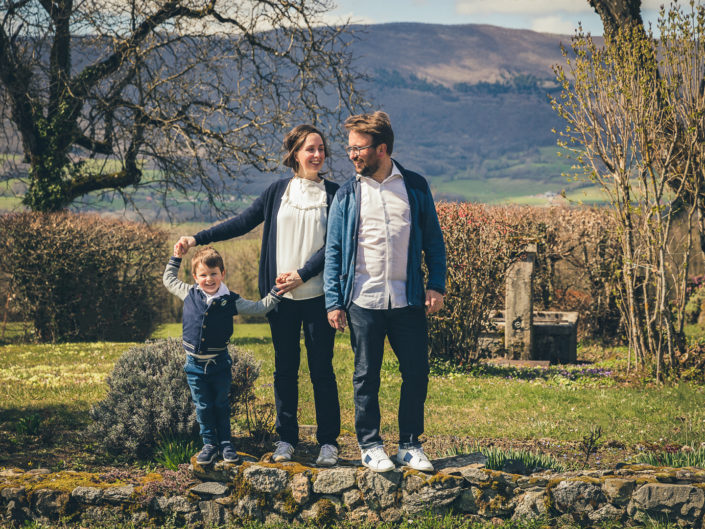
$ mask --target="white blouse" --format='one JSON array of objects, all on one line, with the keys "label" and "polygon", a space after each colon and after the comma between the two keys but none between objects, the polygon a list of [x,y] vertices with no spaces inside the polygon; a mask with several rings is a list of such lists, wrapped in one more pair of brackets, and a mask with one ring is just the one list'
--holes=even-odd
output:
[{"label": "white blouse", "polygon": [[[298,270],[319,250],[325,245],[327,217],[327,198],[323,181],[318,182],[298,177],[293,177],[282,197],[277,217],[276,264],[278,274]],[[290,292],[283,295],[287,298],[297,300],[309,299],[323,295],[323,280],[321,272]]]}]

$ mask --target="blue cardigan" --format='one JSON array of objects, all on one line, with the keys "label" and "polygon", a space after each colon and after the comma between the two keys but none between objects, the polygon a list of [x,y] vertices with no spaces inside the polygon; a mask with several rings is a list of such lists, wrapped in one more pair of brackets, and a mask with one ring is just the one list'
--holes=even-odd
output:
[{"label": "blue cardigan", "polygon": [[[428,269],[427,288],[444,294],[446,279],[446,257],[444,241],[433,199],[427,181],[415,172],[405,170],[398,162],[394,161],[401,172],[408,196],[410,209],[411,223],[408,253],[406,292],[409,305],[423,307],[425,303],[424,280],[421,264],[422,254]],[[348,309],[352,301],[352,292],[355,275],[360,211],[360,183],[356,178],[352,178],[342,185],[331,205],[328,218],[327,237],[325,257],[324,285],[326,308],[329,312],[336,309]]]},{"label": "blue cardigan", "polygon": [[[200,232],[194,236],[198,245],[225,240],[246,234],[264,221],[259,268],[259,279],[258,283],[260,294],[263,298],[274,286],[277,274],[276,263],[276,221],[282,197],[292,177],[276,181],[272,184],[256,199],[252,205],[240,214],[214,226]],[[304,282],[318,274],[323,270],[324,265],[325,247],[322,247],[297,271]],[[324,179],[327,202],[329,209],[339,185]]]}]

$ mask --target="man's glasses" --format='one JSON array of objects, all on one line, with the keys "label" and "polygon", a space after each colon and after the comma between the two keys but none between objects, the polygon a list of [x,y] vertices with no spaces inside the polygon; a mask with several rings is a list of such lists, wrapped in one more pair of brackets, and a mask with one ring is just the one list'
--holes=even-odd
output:
[{"label": "man's glasses", "polygon": [[369,144],[371,145],[360,147],[356,146],[346,147],[345,151],[347,152],[348,156],[355,155],[353,156],[357,156],[361,153],[360,152],[366,149],[372,148],[377,146],[374,144]]}]

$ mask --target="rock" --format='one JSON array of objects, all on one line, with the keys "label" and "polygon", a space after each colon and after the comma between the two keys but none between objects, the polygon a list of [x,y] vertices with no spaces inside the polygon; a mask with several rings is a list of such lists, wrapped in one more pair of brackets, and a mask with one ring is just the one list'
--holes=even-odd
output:
[{"label": "rock", "polygon": [[319,472],[313,485],[313,491],[322,494],[337,494],[346,489],[353,487],[356,482],[356,469],[343,467],[341,468],[335,468]]},{"label": "rock", "polygon": [[[448,476],[447,478],[441,479],[434,478],[424,483],[422,487],[417,487],[417,483],[413,483],[412,493],[405,486],[402,496],[402,508],[406,514],[413,514],[428,510],[435,512],[441,512],[458,498],[462,490],[460,486],[464,483],[464,479]],[[405,483],[410,480],[405,480]]]},{"label": "rock", "polygon": [[475,485],[484,485],[489,484],[492,480],[492,471],[482,469],[472,468],[465,468],[461,470],[461,474],[466,481]]},{"label": "rock", "polygon": [[177,495],[169,498],[164,498],[163,511],[168,513],[183,514],[195,511],[198,507],[195,503],[191,501],[186,497],[181,495]]},{"label": "rock", "polygon": [[701,517],[705,503],[705,490],[689,485],[654,483],[648,483],[637,490],[633,495],[627,511],[632,516],[640,522],[649,518],[666,518],[670,520],[682,519],[689,522],[693,522]]},{"label": "rock", "polygon": [[104,501],[113,504],[118,504],[128,502],[130,501],[135,491],[134,485],[127,485],[125,486],[105,488],[102,496]]},{"label": "rock", "polygon": [[519,496],[515,497],[512,501],[514,505],[514,513],[511,519],[515,521],[528,520],[539,518],[545,515],[547,512],[545,501],[545,492],[526,492]]},{"label": "rock", "polygon": [[606,479],[602,486],[602,490],[608,501],[616,505],[621,506],[626,505],[629,501],[637,483],[633,480],[614,478],[612,479]]},{"label": "rock", "polygon": [[357,483],[367,506],[376,511],[388,508],[394,504],[396,495],[402,475],[398,470],[394,470],[383,473],[378,473],[366,469],[358,473]]},{"label": "rock", "polygon": [[530,476],[523,476],[517,479],[516,484],[520,488],[524,490],[528,490],[537,489],[533,491],[538,491],[538,489],[545,489],[549,481],[549,477],[541,475],[532,475]]},{"label": "rock", "polygon": [[203,481],[215,481],[225,483],[230,482],[241,467],[223,463],[221,460],[209,465],[199,465],[196,460],[196,454],[191,459],[189,469],[195,477]]},{"label": "rock", "polygon": [[25,487],[8,487],[4,488],[0,488],[0,498],[6,501],[14,501],[20,503],[26,503],[27,498],[26,489]]},{"label": "rock", "polygon": [[227,495],[229,487],[219,482],[205,482],[194,486],[189,489],[189,492],[192,493],[202,499],[206,500],[223,497]]},{"label": "rock", "polygon": [[472,488],[462,490],[460,494],[456,500],[455,508],[461,512],[466,513],[471,513],[473,514],[477,512],[477,506],[475,502],[475,494]]},{"label": "rock", "polygon": [[280,514],[274,513],[270,513],[265,516],[264,523],[267,526],[281,526],[287,524],[288,520]]},{"label": "rock", "polygon": [[566,480],[561,482],[550,491],[553,499],[553,504],[557,511],[564,513],[583,515],[597,509],[605,500],[600,486],[591,482],[579,480]]},{"label": "rock", "polygon": [[351,523],[356,524],[374,524],[380,522],[380,516],[375,512],[365,506],[363,506],[355,509],[348,514],[348,519]]},{"label": "rock", "polygon": [[0,478],[10,478],[22,476],[24,473],[22,470],[14,468],[10,468],[8,469],[4,468],[0,468]]},{"label": "rock", "polygon": [[88,487],[78,486],[71,493],[71,498],[76,502],[81,504],[94,505],[98,504],[102,498],[103,490],[95,487]]},{"label": "rock", "polygon": [[623,509],[618,508],[611,504],[606,504],[594,511],[588,514],[588,518],[594,523],[600,524],[605,522],[620,521],[623,517],[625,513]]},{"label": "rock", "polygon": [[225,508],[214,501],[201,501],[198,505],[202,520],[206,526],[216,526],[220,525],[224,522],[225,514]]},{"label": "rock", "polygon": [[297,504],[302,505],[309,501],[311,489],[310,480],[308,476],[304,474],[295,474],[293,477],[289,485],[293,499]]},{"label": "rock", "polygon": [[380,518],[385,522],[391,523],[395,523],[399,522],[402,518],[403,514],[402,510],[395,508],[386,509],[380,513]]},{"label": "rock", "polygon": [[513,506],[507,497],[501,494],[497,491],[491,488],[482,489],[473,487],[472,490],[475,497],[475,503],[477,507],[477,513],[486,518],[499,517],[507,517],[511,515],[513,511]]},{"label": "rock", "polygon": [[352,509],[362,504],[363,502],[362,496],[359,490],[355,489],[350,490],[346,491],[342,494],[342,499],[343,503],[347,508]]},{"label": "rock", "polygon": [[52,474],[50,469],[42,468],[36,468],[38,469],[33,469],[26,472],[27,475],[35,476]]},{"label": "rock", "polygon": [[261,521],[263,515],[259,499],[253,497],[247,496],[240,499],[237,504],[233,512],[239,518],[246,520],[250,520]]},{"label": "rock", "polygon": [[39,489],[33,492],[32,498],[33,510],[42,517],[50,518],[54,518],[65,513],[65,509],[70,497],[68,493],[49,489]]},{"label": "rock", "polygon": [[270,493],[274,493],[279,492],[285,489],[288,483],[288,476],[287,472],[279,468],[265,467],[254,465],[247,468],[243,473],[244,478],[251,484],[253,488],[259,492]]},{"label": "rock", "polygon": [[139,511],[132,513],[130,520],[132,524],[138,527],[142,527],[147,525],[149,520],[149,516],[147,512]]},{"label": "rock", "polygon": [[304,522],[313,522],[314,524],[327,525],[339,518],[342,512],[342,506],[339,499],[332,496],[325,496],[313,504],[309,509],[302,510],[299,516],[300,520]]},{"label": "rock", "polygon": [[201,513],[197,510],[183,514],[184,522],[189,526],[193,526],[201,523],[202,519]]},{"label": "rock", "polygon": [[442,471],[447,474],[462,473],[463,468],[468,470],[480,468],[485,466],[488,458],[480,452],[475,452],[470,454],[465,454],[439,459],[433,460],[433,466],[436,471]]}]

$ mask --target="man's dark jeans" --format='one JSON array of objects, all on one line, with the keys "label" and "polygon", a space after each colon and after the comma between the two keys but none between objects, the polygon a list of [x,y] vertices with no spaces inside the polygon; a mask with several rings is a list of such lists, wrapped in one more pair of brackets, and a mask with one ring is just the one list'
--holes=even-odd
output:
[{"label": "man's dark jeans", "polygon": [[337,384],[332,364],[335,330],[328,324],[323,295],[312,299],[300,300],[283,299],[275,309],[268,313],[275,355],[274,389],[275,403],[277,414],[275,428],[281,440],[296,446],[298,442],[298,377],[300,361],[300,335],[303,328],[310,377],[313,387],[317,426],[316,438],[320,445],[329,444],[337,445],[337,438],[340,432],[340,411]]},{"label": "man's dark jeans", "polygon": [[395,309],[377,310],[361,308],[353,303],[348,311],[352,347],[355,354],[355,367],[353,379],[355,410],[355,425],[359,446],[364,449],[383,444],[380,434],[380,411],[379,404],[380,374],[384,349],[384,338],[388,337],[391,347],[398,359],[402,380],[398,414],[399,431],[400,435],[399,442],[402,447],[420,446],[419,438],[424,429],[424,406],[427,394],[429,367],[427,322],[424,307],[409,307]]}]

